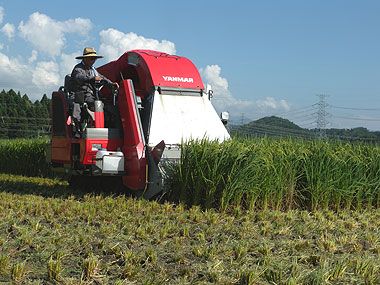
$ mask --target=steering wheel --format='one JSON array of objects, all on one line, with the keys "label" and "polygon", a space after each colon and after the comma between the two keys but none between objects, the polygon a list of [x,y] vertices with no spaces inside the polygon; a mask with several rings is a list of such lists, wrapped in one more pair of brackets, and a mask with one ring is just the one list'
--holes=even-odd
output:
[{"label": "steering wheel", "polygon": [[99,81],[95,81],[92,85],[94,86],[94,92],[95,90],[94,94],[95,98],[99,100],[100,98],[100,91],[104,86],[109,85],[110,85],[107,80],[103,79]]},{"label": "steering wheel", "polygon": [[[94,95],[97,100],[101,99],[100,96],[100,90],[104,87],[110,87],[111,91],[111,94],[113,94],[113,97],[117,96],[118,92],[118,88],[117,88],[111,83],[104,79],[103,79],[99,81],[96,81],[93,83],[92,84],[94,88]],[[115,102],[115,99],[114,100]]]},{"label": "steering wheel", "polygon": [[109,84],[108,81],[107,81],[104,79],[103,79],[99,81],[95,81],[94,83],[94,87],[98,89],[99,90],[104,86]]}]

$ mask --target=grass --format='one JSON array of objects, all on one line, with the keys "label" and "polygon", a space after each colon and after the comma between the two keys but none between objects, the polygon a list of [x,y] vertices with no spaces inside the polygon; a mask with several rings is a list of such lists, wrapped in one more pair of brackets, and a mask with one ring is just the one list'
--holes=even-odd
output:
[{"label": "grass", "polygon": [[312,212],[299,209],[291,209],[285,212],[273,210],[252,211],[241,208],[228,209],[222,212],[212,209],[203,209],[198,206],[187,207],[182,204],[162,203],[134,199],[120,193],[82,192],[70,189],[66,183],[58,180],[7,175],[1,174],[0,182],[0,282],[26,284],[245,284],[378,284],[380,280],[379,260],[380,246],[380,210],[364,208],[356,211],[319,209]]}]

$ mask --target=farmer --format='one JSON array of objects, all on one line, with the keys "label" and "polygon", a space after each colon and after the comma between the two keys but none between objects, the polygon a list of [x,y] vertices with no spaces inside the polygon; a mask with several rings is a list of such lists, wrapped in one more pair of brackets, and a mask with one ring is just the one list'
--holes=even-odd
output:
[{"label": "farmer", "polygon": [[[118,83],[112,82],[108,79],[102,75],[98,73],[96,69],[93,66],[95,62],[98,58],[103,58],[103,56],[97,55],[95,49],[91,47],[85,47],[82,55],[75,58],[83,60],[75,66],[71,74],[71,85],[72,91],[83,96],[84,102],[87,103],[88,107],[91,111],[94,111],[94,103],[95,99],[94,90],[94,83],[97,81],[106,80],[109,84],[113,85],[117,88],[119,88]],[[74,101],[73,106],[72,116],[73,120],[73,137],[78,138],[80,137],[80,132],[81,111],[80,104]]]}]

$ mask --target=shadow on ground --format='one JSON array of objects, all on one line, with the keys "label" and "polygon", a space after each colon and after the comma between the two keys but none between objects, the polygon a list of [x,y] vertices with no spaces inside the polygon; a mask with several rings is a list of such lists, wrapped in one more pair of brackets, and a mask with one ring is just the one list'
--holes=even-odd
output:
[{"label": "shadow on ground", "polygon": [[37,195],[48,198],[50,197],[61,198],[76,197],[74,198],[79,199],[86,195],[118,196],[123,195],[134,197],[135,194],[122,185],[121,179],[114,177],[86,177],[82,179],[75,179],[69,182],[65,180],[22,176],[4,174],[0,174],[0,191],[21,195]]}]

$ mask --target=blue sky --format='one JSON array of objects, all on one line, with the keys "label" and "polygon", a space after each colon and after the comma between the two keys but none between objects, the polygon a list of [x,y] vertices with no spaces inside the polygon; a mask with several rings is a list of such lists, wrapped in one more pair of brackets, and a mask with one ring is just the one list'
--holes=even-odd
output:
[{"label": "blue sky", "polygon": [[380,51],[380,1],[329,0],[311,1],[300,0],[224,1],[112,1],[108,3],[97,1],[8,1],[0,0],[1,13],[0,34],[0,89],[13,89],[27,94],[33,99],[39,99],[44,92],[49,95],[63,83],[63,76],[68,73],[76,62],[75,57],[81,54],[84,46],[92,46],[106,58],[97,62],[97,66],[116,58],[129,49],[140,48],[151,48],[187,57],[194,62],[200,71],[205,84],[209,83],[214,91],[213,103],[218,111],[230,110],[232,122],[246,122],[263,117],[277,114],[308,128],[316,128],[317,94],[327,94],[328,127],[345,128],[363,126],[373,130],[380,130]]}]

